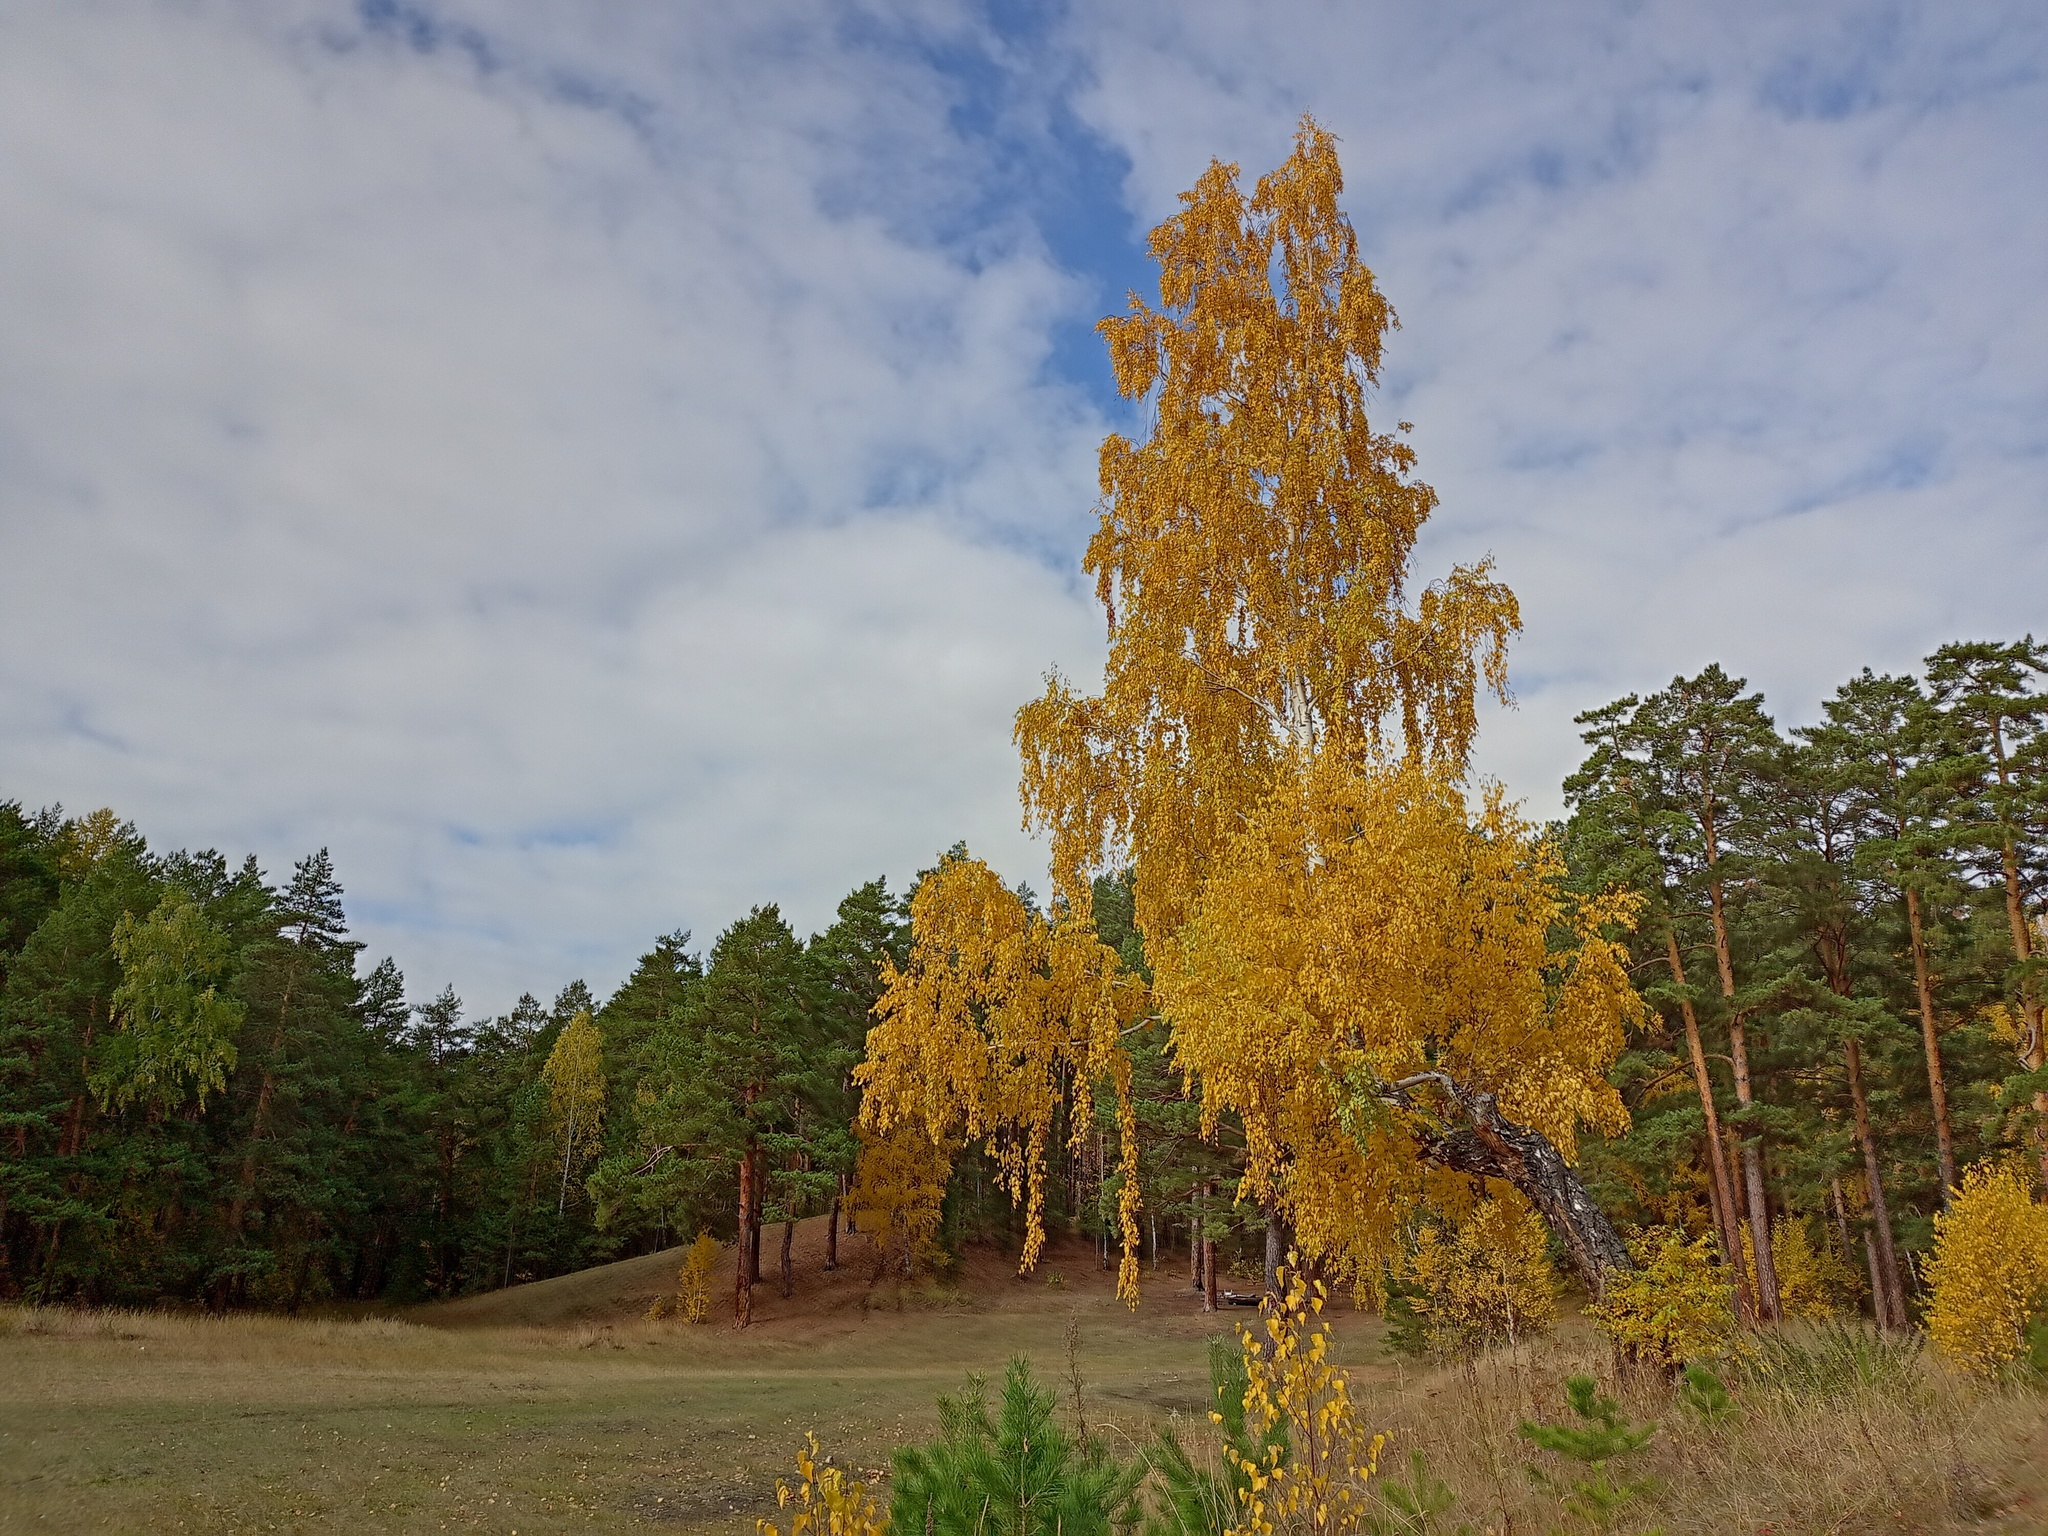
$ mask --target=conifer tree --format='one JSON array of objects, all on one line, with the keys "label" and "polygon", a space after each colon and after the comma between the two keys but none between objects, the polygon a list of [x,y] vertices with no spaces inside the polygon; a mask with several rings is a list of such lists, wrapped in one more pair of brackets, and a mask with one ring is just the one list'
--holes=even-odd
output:
[{"label": "conifer tree", "polygon": [[[1647,833],[1659,868],[1658,883],[1678,925],[1705,933],[1718,983],[1714,1021],[1726,1030],[1735,1091],[1741,1189],[1736,1194],[1745,1207],[1756,1272],[1755,1310],[1763,1320],[1775,1321],[1781,1312],[1770,1254],[1770,1213],[1748,1029],[1757,1001],[1741,991],[1732,899],[1747,849],[1769,826],[1759,798],[1762,779],[1780,744],[1759,695],[1743,693],[1745,685],[1714,664],[1693,678],[1678,677],[1662,692],[1618,703],[1611,718],[1587,721],[1610,735],[1632,767],[1589,764],[1581,778],[1641,782],[1636,824]],[[1680,954],[1686,946],[1673,931],[1667,947],[1675,984],[1684,986]],[[1691,988],[1695,1008],[1706,998]]]},{"label": "conifer tree", "polygon": [[1959,642],[1939,648],[1927,661],[1928,682],[1945,735],[1944,775],[1953,794],[1950,813],[1951,840],[1958,853],[1982,869],[2002,894],[2013,959],[2008,985],[2018,1016],[2016,1051],[2024,1080],[2013,1086],[2032,1095],[2038,1158],[2044,1182],[2048,1184],[2048,1031],[2044,1031],[2042,942],[2032,911],[2048,878],[2048,690],[2048,646],[2029,637],[2016,643]]}]

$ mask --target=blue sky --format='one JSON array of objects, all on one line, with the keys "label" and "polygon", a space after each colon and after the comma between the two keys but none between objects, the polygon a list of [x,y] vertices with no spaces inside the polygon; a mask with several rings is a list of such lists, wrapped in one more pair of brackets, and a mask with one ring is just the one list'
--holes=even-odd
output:
[{"label": "blue sky", "polygon": [[1490,552],[1525,603],[1515,709],[1486,720],[1480,765],[1546,815],[1577,755],[1573,713],[1721,660],[1796,722],[1857,667],[1904,668],[1946,638],[2048,632],[2048,14],[2037,5],[1328,4],[641,3],[508,7],[471,0],[0,6],[0,795],[131,815],[159,844],[254,849],[270,870],[331,845],[360,938],[396,956],[422,998],[449,981],[481,1012],[582,976],[606,991],[661,931],[711,936],[752,902],[776,900],[808,930],[860,879],[904,878],[957,838],[1036,881],[1042,857],[1018,829],[1009,715],[1052,664],[1085,678],[1100,660],[1102,623],[1079,572],[1101,435],[1126,423],[1090,327],[1148,275],[1143,236],[1214,156],[1256,175],[1282,158],[1304,110],[1340,134],[1361,244],[1402,316],[1383,390],[1444,502],[1422,550],[1423,575]]}]

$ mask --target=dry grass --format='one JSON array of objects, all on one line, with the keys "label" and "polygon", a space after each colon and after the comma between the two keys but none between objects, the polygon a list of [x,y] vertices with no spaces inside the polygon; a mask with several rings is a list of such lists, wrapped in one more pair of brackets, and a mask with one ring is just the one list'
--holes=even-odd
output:
[{"label": "dry grass", "polygon": [[[1079,1319],[1090,1423],[1131,1450],[1172,1413],[1196,1440],[1207,1436],[1206,1340],[1238,1318],[1205,1318],[1164,1273],[1136,1315],[1117,1304],[1085,1245],[1051,1252],[1038,1280],[1018,1282],[998,1255],[977,1255],[948,1286],[896,1292],[857,1268],[809,1279],[789,1303],[766,1287],[752,1331],[645,1320],[648,1298],[672,1280],[677,1256],[659,1256],[402,1317],[298,1319],[0,1309],[0,1531],[625,1531],[750,1532],[806,1428],[852,1466],[881,1468],[892,1446],[931,1432],[936,1395],[1022,1351],[1049,1382],[1064,1375],[1064,1333]],[[1690,1427],[1655,1383],[1632,1388],[1631,1411],[1665,1426],[1642,1459],[1666,1489],[1631,1531],[1659,1523],[1669,1535],[1888,1531],[2019,1533],[2048,1531],[2043,1399],[1971,1388],[1922,1363],[1906,1390],[1870,1389],[1835,1403],[1789,1408],[1754,1399],[1741,1426],[1717,1433]],[[1377,1320],[1345,1315],[1336,1328],[1372,1422],[1394,1431],[1391,1470],[1419,1448],[1460,1497],[1451,1524],[1531,1536],[1564,1523],[1529,1487],[1517,1420],[1561,1413],[1563,1377],[1606,1360],[1590,1330],[1573,1318],[1541,1345],[1467,1367],[1422,1371],[1384,1359]]]},{"label": "dry grass", "polygon": [[1536,1488],[1527,1471],[1532,1464],[1568,1476],[1559,1459],[1533,1449],[1516,1431],[1522,1420],[1567,1421],[1564,1380],[1575,1373],[1595,1374],[1635,1422],[1655,1421],[1659,1434],[1621,1470],[1659,1485],[1615,1530],[1659,1529],[1667,1536],[1789,1536],[1794,1533],[1926,1532],[2040,1532],[2048,1529],[2048,1402],[2035,1392],[1976,1384],[1923,1359],[1911,1362],[1895,1380],[1857,1384],[1836,1395],[1793,1394],[1733,1378],[1738,1418],[1723,1428],[1705,1428],[1680,1407],[1670,1387],[1655,1377],[1616,1381],[1609,1352],[1576,1321],[1533,1347],[1380,1385],[1365,1394],[1364,1416],[1393,1435],[1385,1470],[1402,1476],[1412,1450],[1459,1496],[1445,1531],[1467,1521],[1476,1529],[1511,1534],[1575,1528],[1559,1502]]}]

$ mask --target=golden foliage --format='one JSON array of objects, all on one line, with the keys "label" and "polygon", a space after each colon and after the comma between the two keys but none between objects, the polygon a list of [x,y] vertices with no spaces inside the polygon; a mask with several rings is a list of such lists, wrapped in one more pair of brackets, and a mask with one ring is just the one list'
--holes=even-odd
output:
[{"label": "golden foliage", "polygon": [[921,882],[911,902],[913,944],[905,968],[884,967],[886,985],[856,1078],[864,1087],[862,1126],[886,1134],[906,1120],[918,1126],[929,1143],[949,1147],[984,1138],[996,1160],[998,1180],[1027,1213],[1022,1270],[1031,1269],[1043,1244],[1044,1162],[1057,1111],[1065,1103],[1073,1148],[1085,1147],[1094,1130],[1093,1086],[1106,1083],[1116,1099],[1123,1177],[1119,1205],[1123,1252],[1118,1294],[1136,1301],[1139,1186],[1131,1066],[1119,1034],[1146,1006],[1145,987],[1083,923],[1050,922],[1029,910],[981,860],[951,857]]},{"label": "golden foliage", "polygon": [[81,817],[66,821],[60,830],[57,847],[59,867],[65,878],[82,882],[108,853],[125,843],[136,844],[139,840],[133,822],[123,822],[112,808],[102,807]]},{"label": "golden foliage", "polygon": [[1101,522],[1085,556],[1108,618],[1110,648],[1100,697],[1079,697],[1057,676],[1016,718],[1027,820],[1051,830],[1055,886],[1085,914],[1088,872],[1113,853],[1137,870],[1136,921],[1150,945],[1175,932],[1191,907],[1208,864],[1301,753],[1392,748],[1458,770],[1469,755],[1481,683],[1505,697],[1505,646],[1521,625],[1515,598],[1481,566],[1458,568],[1410,602],[1410,556],[1437,497],[1417,479],[1404,431],[1375,430],[1366,408],[1394,313],[1358,254],[1355,234],[1337,204],[1342,182],[1334,137],[1304,117],[1291,157],[1245,198],[1236,167],[1214,163],[1149,241],[1161,269],[1158,310],[1133,295],[1128,313],[1101,322],[1122,393],[1152,399],[1153,431],[1142,444],[1112,433],[1100,449]]},{"label": "golden foliage", "polygon": [[792,1511],[792,1521],[786,1533],[776,1520],[757,1519],[756,1536],[886,1536],[888,1526],[887,1511],[874,1497],[869,1487],[838,1468],[819,1464],[820,1446],[815,1434],[806,1433],[806,1445],[796,1456],[800,1482],[794,1490],[778,1478],[777,1499],[779,1508]]},{"label": "golden foliage", "polygon": [[579,1151],[587,1152],[597,1142],[606,1110],[607,1088],[603,1067],[601,1035],[588,1010],[579,1009],[559,1036],[541,1074],[549,1089],[551,1109],[564,1144],[564,1168]]},{"label": "golden foliage", "polygon": [[1453,1231],[1432,1223],[1423,1227],[1403,1268],[1406,1277],[1424,1292],[1414,1304],[1434,1349],[1449,1350],[1502,1343],[1513,1345],[1550,1327],[1558,1314],[1558,1280],[1548,1252],[1545,1228],[1539,1216],[1511,1191],[1481,1201]]},{"label": "golden foliage", "polygon": [[[1772,1230],[1771,1247],[1782,1309],[1786,1317],[1827,1318],[1854,1305],[1863,1286],[1858,1272],[1832,1245],[1815,1243],[1806,1220],[1791,1218],[1776,1222]],[[1748,1223],[1742,1223],[1743,1267],[1753,1288],[1756,1284],[1753,1239]]]},{"label": "golden foliage", "polygon": [[858,1229],[868,1234],[883,1262],[906,1273],[920,1265],[929,1266],[937,1255],[936,1239],[941,1223],[942,1205],[952,1160],[949,1145],[933,1142],[921,1123],[904,1118],[883,1131],[865,1123],[856,1128],[860,1146],[848,1205]]},{"label": "golden foliage", "polygon": [[1688,1240],[1682,1231],[1654,1227],[1628,1244],[1637,1267],[1633,1272],[1612,1277],[1605,1298],[1585,1309],[1601,1330],[1632,1358],[1673,1372],[1687,1361],[1729,1353],[1738,1341],[1732,1285],[1718,1262],[1711,1234]]},{"label": "golden foliage", "polygon": [[[1330,1329],[1323,1313],[1328,1297],[1322,1281],[1306,1282],[1291,1254],[1281,1302],[1262,1319],[1264,1342],[1248,1327],[1239,1330],[1247,1373],[1244,1445],[1265,1448],[1250,1455],[1235,1442],[1226,1442],[1224,1454],[1237,1464],[1246,1481],[1241,1521],[1224,1536],[1268,1536],[1280,1529],[1332,1536],[1365,1530],[1372,1504],[1366,1492],[1387,1436],[1367,1433],[1359,1423],[1347,1373],[1332,1362]],[[1285,1428],[1284,1440],[1270,1432],[1277,1426]]]},{"label": "golden foliage", "polygon": [[712,1279],[720,1247],[707,1231],[700,1231],[687,1251],[679,1270],[675,1304],[676,1310],[688,1323],[701,1324],[708,1320],[712,1294]]},{"label": "golden foliage", "polygon": [[2020,1165],[1979,1164],[1968,1171],[1949,1211],[1936,1217],[1934,1253],[1924,1272],[1933,1294],[1927,1317],[1928,1332],[1941,1352],[1974,1374],[1993,1375],[2025,1352],[2028,1319],[2048,1306],[2048,1208],[2032,1199],[2031,1180]]},{"label": "golden foliage", "polygon": [[1410,1213],[1419,1199],[1453,1210],[1466,1199],[1464,1178],[1426,1170],[1414,1155],[1411,1118],[1382,1107],[1361,1087],[1429,1068],[1496,1095],[1502,1115],[1543,1132],[1570,1159],[1582,1124],[1614,1134],[1627,1126],[1626,1109],[1605,1074],[1643,1006],[1627,980],[1625,951],[1602,933],[1633,915],[1628,897],[1576,898],[1564,889],[1562,860],[1493,794],[1475,819],[1446,775],[1415,760],[1365,773],[1327,755],[1279,785],[1216,865],[1185,929],[1162,951],[1154,991],[1172,1027],[1176,1064],[1200,1081],[1207,1124],[1229,1109],[1242,1118],[1247,1145],[1246,1194],[1273,1192],[1288,1210],[1304,1250],[1358,1278],[1399,1260]]}]

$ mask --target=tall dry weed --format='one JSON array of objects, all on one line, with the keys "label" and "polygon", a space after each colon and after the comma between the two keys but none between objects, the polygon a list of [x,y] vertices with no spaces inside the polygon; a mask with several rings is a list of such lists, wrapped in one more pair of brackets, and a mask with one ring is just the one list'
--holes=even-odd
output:
[{"label": "tall dry weed", "polygon": [[1444,1529],[1529,1532],[1572,1528],[1557,1500],[1537,1487],[1527,1470],[1537,1458],[1515,1430],[1523,1419],[1556,1421],[1567,1416],[1565,1382],[1573,1373],[1594,1373],[1635,1422],[1655,1421],[1659,1433],[1630,1464],[1657,1484],[1637,1523],[1672,1536],[1716,1536],[1762,1529],[1847,1532],[1900,1526],[1940,1530],[1943,1517],[1967,1522],[1997,1506],[2002,1492],[1980,1469],[2009,1462],[2016,1437],[2038,1432],[2047,1409],[2037,1393],[1963,1378],[1910,1346],[1891,1344],[1844,1363],[1807,1331],[1793,1340],[1792,1357],[1812,1367],[1803,1377],[1794,1364],[1769,1372],[1726,1372],[1735,1411],[1722,1423],[1707,1423],[1680,1405],[1675,1387],[1655,1372],[1614,1373],[1611,1355],[1592,1342],[1566,1340],[1444,1367],[1362,1396],[1361,1417],[1390,1433],[1390,1454],[1403,1459],[1420,1451],[1429,1468],[1457,1497]]}]

